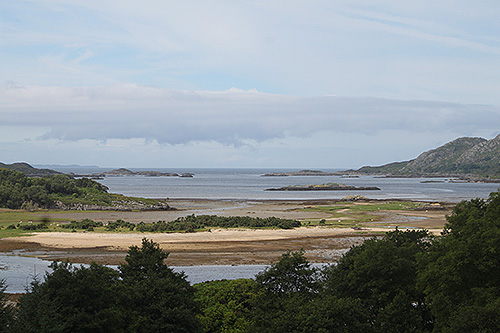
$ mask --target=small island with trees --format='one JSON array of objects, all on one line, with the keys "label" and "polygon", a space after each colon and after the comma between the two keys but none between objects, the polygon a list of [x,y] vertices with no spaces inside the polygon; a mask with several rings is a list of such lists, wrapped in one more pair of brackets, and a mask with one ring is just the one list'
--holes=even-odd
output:
[{"label": "small island with trees", "polygon": [[191,178],[195,175],[192,173],[173,173],[169,172],[151,171],[134,171],[124,168],[120,168],[109,171],[101,173],[95,173],[87,176],[94,178],[95,177],[99,178],[113,176],[136,176],[157,177],[174,177]]},{"label": "small island with trees", "polygon": [[296,185],[286,186],[278,188],[274,188],[266,189],[266,191],[346,191],[357,190],[361,191],[372,190],[380,190],[380,188],[372,186],[365,186],[359,187],[338,183],[325,183],[327,184],[315,185]]},{"label": "small island with trees", "polygon": [[327,172],[316,170],[301,170],[297,172],[279,172],[267,173],[260,176],[265,177],[276,177],[295,176],[337,176],[340,174],[336,172]]}]

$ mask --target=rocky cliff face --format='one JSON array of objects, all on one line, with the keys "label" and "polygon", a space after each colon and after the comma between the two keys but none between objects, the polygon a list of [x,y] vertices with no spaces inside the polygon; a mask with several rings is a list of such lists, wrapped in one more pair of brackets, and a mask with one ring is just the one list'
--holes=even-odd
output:
[{"label": "rocky cliff face", "polygon": [[430,175],[434,176],[445,175],[450,175],[471,176],[493,178],[500,178],[500,134],[493,139],[489,140],[482,138],[465,137],[459,138],[435,149],[423,153],[413,160],[405,162],[393,163],[378,167],[363,167],[357,171],[367,173],[382,173],[391,175],[412,176],[421,176]]},{"label": "rocky cliff face", "polygon": [[451,173],[459,172],[461,168],[458,160],[471,149],[480,144],[485,142],[486,140],[482,138],[477,138],[463,137],[450,142],[440,147],[423,153],[413,160],[409,162],[406,166],[399,170],[400,173],[407,174]]},{"label": "rocky cliff face", "polygon": [[498,164],[500,161],[500,135],[491,140],[481,142],[465,152],[457,159],[457,163],[489,163],[493,162]]}]

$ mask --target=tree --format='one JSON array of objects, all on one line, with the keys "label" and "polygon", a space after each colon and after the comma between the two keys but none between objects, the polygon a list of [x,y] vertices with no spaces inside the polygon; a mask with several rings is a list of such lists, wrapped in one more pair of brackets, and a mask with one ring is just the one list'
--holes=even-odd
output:
[{"label": "tree", "polygon": [[169,254],[160,249],[157,243],[143,239],[141,248],[135,246],[131,247],[126,259],[127,263],[119,267],[120,271],[93,263],[89,267],[54,262],[51,266],[53,272],[47,273],[43,282],[35,280],[27,292],[20,299],[19,310],[14,331],[31,332],[199,332],[201,327],[196,317],[197,311],[193,289],[186,280],[183,273],[176,273],[162,262]]},{"label": "tree", "polygon": [[119,274],[116,270],[97,264],[92,264],[88,267],[80,267],[65,263],[54,262],[51,266],[54,272],[46,274],[44,282],[33,281],[29,290],[20,298],[18,318],[16,324],[16,330],[24,332],[124,332],[127,326],[127,316],[122,306],[124,290],[119,279]]},{"label": "tree", "polygon": [[7,297],[5,293],[6,287],[6,283],[4,279],[0,279],[0,332],[8,332],[12,327],[13,322],[14,318],[14,308],[8,301]]},{"label": "tree", "polygon": [[260,332],[271,332],[275,331],[292,332],[297,332],[303,325],[299,314],[303,314],[306,309],[305,304],[310,303],[312,299],[317,295],[319,285],[316,280],[316,269],[312,268],[310,264],[304,255],[304,250],[294,252],[286,251],[278,261],[262,272],[256,275],[257,296],[254,300],[253,326],[251,331]]},{"label": "tree", "polygon": [[170,254],[160,249],[158,244],[144,238],[141,247],[131,246],[125,259],[126,263],[119,267],[123,281],[128,291],[128,304],[129,314],[133,319],[128,330],[136,332],[194,332],[201,331],[201,327],[197,318],[198,309],[194,299],[194,290],[187,280],[185,274],[175,272],[163,262]]},{"label": "tree", "polygon": [[257,295],[254,299],[253,324],[250,331],[255,332],[371,332],[370,317],[360,300],[352,298],[343,298],[327,294],[320,280],[319,272],[313,268],[304,256],[303,250],[295,252],[288,252],[282,255],[279,261],[263,272],[256,276],[258,290]]},{"label": "tree", "polygon": [[252,302],[256,296],[255,283],[254,279],[240,279],[236,280],[220,280],[194,284],[196,300],[200,307],[201,312],[198,317],[203,326],[205,332],[245,332],[249,330],[252,324],[251,319],[253,308]]},{"label": "tree", "polygon": [[435,319],[436,330],[443,331],[457,332],[464,328],[470,331],[492,332],[500,330],[500,278],[500,196],[500,192],[493,192],[487,200],[475,199],[459,203],[448,218],[448,222],[442,237],[434,242],[431,248],[420,260],[420,271],[418,281],[418,286],[426,295],[426,300]]},{"label": "tree", "polygon": [[299,293],[303,295],[317,292],[319,286],[316,280],[316,276],[317,270],[312,267],[304,255],[304,250],[293,252],[288,251],[282,255],[279,261],[267,269],[256,276],[256,281],[266,292],[274,294],[286,294]]},{"label": "tree", "polygon": [[422,293],[418,291],[416,285],[418,269],[417,259],[430,245],[430,234],[424,230],[412,230],[404,232],[397,230],[388,233],[380,239],[375,238],[365,241],[362,245],[354,247],[342,257],[337,265],[333,265],[327,268],[324,273],[325,293],[341,298],[347,298],[358,299],[369,312],[374,329],[386,332],[394,331],[417,332],[431,329],[431,322],[429,313]]}]

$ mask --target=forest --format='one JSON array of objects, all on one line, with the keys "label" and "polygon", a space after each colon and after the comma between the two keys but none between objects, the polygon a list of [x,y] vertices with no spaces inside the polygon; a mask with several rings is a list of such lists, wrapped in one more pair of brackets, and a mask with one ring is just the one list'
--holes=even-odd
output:
[{"label": "forest", "polygon": [[169,255],[151,240],[143,239],[141,247],[132,245],[123,264],[117,270],[96,264],[80,267],[65,263],[52,263],[53,272],[46,275],[43,280],[34,280],[16,305],[7,302],[4,281],[0,299],[0,331],[11,332],[311,332],[498,332],[500,328],[500,198],[500,192],[495,192],[487,199],[475,199],[459,203],[448,218],[447,223],[441,236],[433,236],[425,230],[396,230],[353,247],[335,264],[328,265],[323,269],[317,269],[309,263],[303,251],[285,252],[279,260],[257,275],[254,279],[213,281],[191,285],[183,273],[175,273],[164,261]]},{"label": "forest", "polygon": [[50,208],[54,207],[57,201],[68,203],[72,202],[97,203],[107,205],[111,204],[112,196],[108,193],[106,187],[94,181],[87,178],[75,179],[66,175],[57,175],[45,177],[28,177],[21,172],[0,168],[0,207],[13,209],[28,208]]}]

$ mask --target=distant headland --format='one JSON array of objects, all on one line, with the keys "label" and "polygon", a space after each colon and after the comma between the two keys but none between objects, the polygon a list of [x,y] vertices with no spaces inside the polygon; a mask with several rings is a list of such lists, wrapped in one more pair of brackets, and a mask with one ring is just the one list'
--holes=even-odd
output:
[{"label": "distant headland", "polygon": [[437,148],[425,152],[421,154],[416,158],[408,161],[389,163],[381,166],[365,166],[356,170],[347,170],[342,173],[349,174],[363,174],[382,175],[390,177],[456,177],[464,180],[471,181],[500,182],[500,134],[493,139],[487,140],[483,138],[471,137],[464,137],[456,139]]}]

